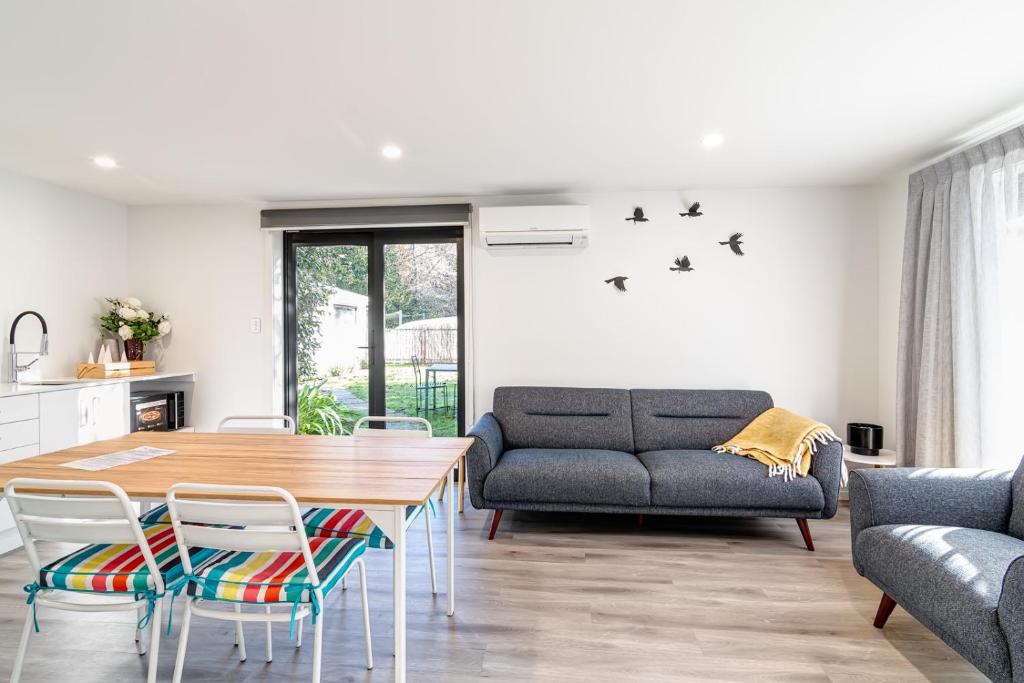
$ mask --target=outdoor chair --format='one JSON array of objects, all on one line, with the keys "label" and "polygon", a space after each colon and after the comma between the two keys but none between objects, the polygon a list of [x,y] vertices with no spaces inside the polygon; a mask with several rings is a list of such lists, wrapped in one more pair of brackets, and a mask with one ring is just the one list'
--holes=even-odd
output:
[{"label": "outdoor chair", "polygon": [[411,359],[414,375],[416,410],[418,415],[421,411],[425,414],[429,411],[437,412],[437,395],[439,390],[442,394],[442,409],[447,412],[450,407],[448,399],[448,382],[437,382],[436,375],[431,379],[429,375],[421,371],[422,367],[420,359],[414,355]]}]

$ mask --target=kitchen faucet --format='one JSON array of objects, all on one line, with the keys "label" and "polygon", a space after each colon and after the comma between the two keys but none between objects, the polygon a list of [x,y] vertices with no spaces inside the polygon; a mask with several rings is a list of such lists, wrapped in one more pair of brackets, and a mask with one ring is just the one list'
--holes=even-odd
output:
[{"label": "kitchen faucet", "polygon": [[[31,311],[26,311],[19,314],[14,320],[11,327],[9,339],[9,381],[17,384],[19,371],[26,370],[36,363],[40,357],[48,355],[48,333],[46,321],[39,312]],[[15,334],[19,322],[25,315],[31,315],[36,317],[40,323],[42,328],[42,332],[38,357],[25,365],[19,365],[18,362],[15,341]]]}]

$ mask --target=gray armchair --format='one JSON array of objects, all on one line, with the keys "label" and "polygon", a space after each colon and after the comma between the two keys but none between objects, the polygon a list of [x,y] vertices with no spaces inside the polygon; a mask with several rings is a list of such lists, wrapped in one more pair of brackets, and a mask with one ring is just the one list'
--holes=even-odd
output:
[{"label": "gray armchair", "polygon": [[856,570],[884,592],[873,624],[880,629],[898,604],[994,681],[1024,683],[1024,461],[1017,471],[913,468],[854,470],[849,483],[853,559]]}]

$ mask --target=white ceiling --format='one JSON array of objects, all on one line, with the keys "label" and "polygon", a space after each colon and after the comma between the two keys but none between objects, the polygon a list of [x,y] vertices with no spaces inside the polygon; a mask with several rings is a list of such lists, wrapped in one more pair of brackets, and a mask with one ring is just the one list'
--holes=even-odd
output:
[{"label": "white ceiling", "polygon": [[[730,0],[449,0],[415,1],[145,0],[0,0],[0,166],[131,204],[552,192],[572,190],[859,184],[949,148],[967,128],[1024,102],[1024,3],[1019,0]],[[725,145],[709,153],[698,138],[713,130],[726,135]],[[96,153],[115,157],[122,168],[103,172],[89,162]],[[400,144],[406,157],[395,163],[378,154],[384,143]]]}]

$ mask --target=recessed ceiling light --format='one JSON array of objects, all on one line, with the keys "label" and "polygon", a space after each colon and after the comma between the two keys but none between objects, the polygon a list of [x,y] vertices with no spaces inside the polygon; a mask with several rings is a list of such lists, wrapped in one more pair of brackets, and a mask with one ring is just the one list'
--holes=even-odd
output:
[{"label": "recessed ceiling light", "polygon": [[117,161],[110,157],[100,155],[102,156],[94,156],[92,160],[96,166],[105,169],[112,169],[118,166]]},{"label": "recessed ceiling light", "polygon": [[401,148],[396,145],[390,144],[381,147],[381,152],[382,156],[388,159],[392,159],[392,160],[401,158],[402,154]]},{"label": "recessed ceiling light", "polygon": [[720,146],[724,141],[724,136],[719,133],[712,133],[706,135],[701,138],[701,143],[704,148],[711,149]]}]

